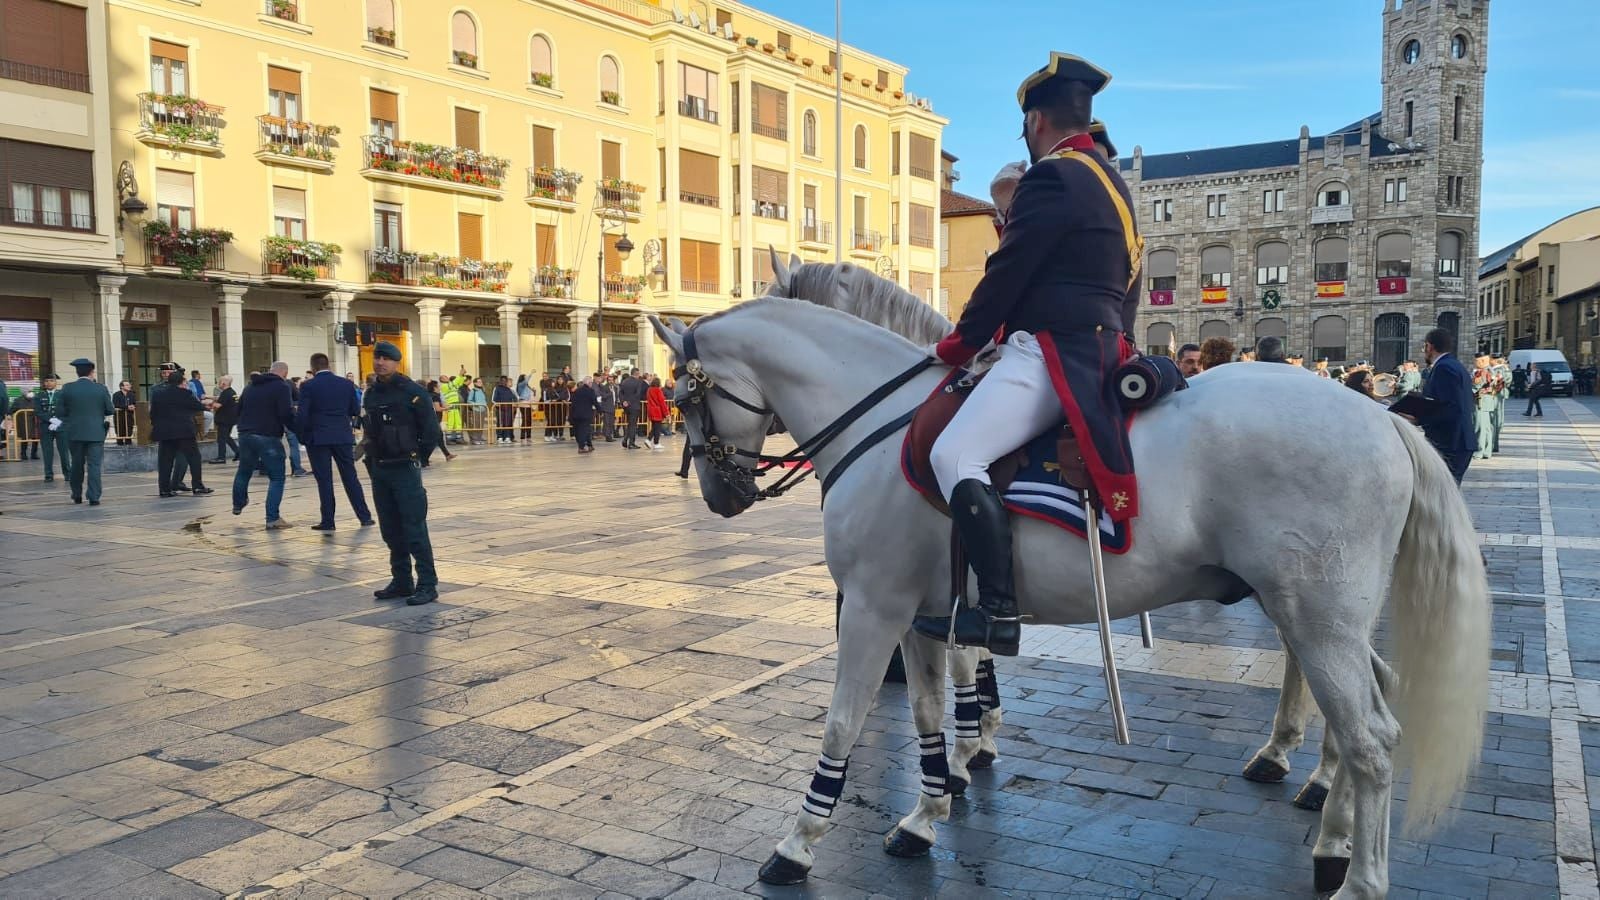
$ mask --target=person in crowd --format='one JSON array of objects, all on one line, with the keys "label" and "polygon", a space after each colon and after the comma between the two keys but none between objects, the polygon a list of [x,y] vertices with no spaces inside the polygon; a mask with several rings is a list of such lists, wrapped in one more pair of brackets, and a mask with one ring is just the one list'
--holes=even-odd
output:
[{"label": "person in crowd", "polygon": [[473,377],[466,389],[467,421],[464,426],[468,432],[469,444],[486,444],[488,437],[488,399],[481,377]]},{"label": "person in crowd", "polygon": [[[40,460],[40,449],[41,445],[39,421],[34,410],[35,391],[29,390],[23,392],[13,403],[5,423],[11,430],[11,440],[18,460]],[[17,415],[25,411],[26,415]]]},{"label": "person in crowd", "polygon": [[1314,373],[1320,378],[1331,378],[1332,374],[1329,369],[1329,362],[1325,357],[1317,361],[1314,368]]},{"label": "person in crowd", "polygon": [[1191,343],[1186,343],[1178,349],[1176,361],[1181,374],[1186,378],[1194,376],[1201,371],[1200,359],[1201,349],[1199,345]]},{"label": "person in crowd", "polygon": [[123,381],[118,384],[118,389],[112,396],[114,413],[113,417],[117,446],[132,446],[136,427],[137,396],[130,381]]},{"label": "person in crowd", "polygon": [[460,390],[469,382],[463,365],[461,372],[456,375],[443,379],[440,383],[440,391],[444,406],[443,421],[443,430],[448,443],[460,444],[465,443],[463,428],[465,404]]},{"label": "person in crowd", "polygon": [[595,389],[593,376],[585,376],[571,393],[569,418],[573,429],[573,435],[580,453],[593,452],[594,448],[592,440],[594,420],[599,410],[599,400]]},{"label": "person in crowd", "polygon": [[1275,363],[1288,363],[1282,339],[1274,336],[1262,337],[1258,342],[1256,350],[1256,361]]},{"label": "person in crowd", "polygon": [[1492,420],[1492,451],[1496,453],[1500,452],[1500,439],[1503,428],[1507,403],[1511,393],[1511,371],[1505,359],[1500,357],[1494,357],[1492,361],[1492,368],[1500,386],[1498,400]]},{"label": "person in crowd", "polygon": [[35,392],[33,401],[40,442],[43,448],[44,482],[54,482],[55,459],[59,456],[64,479],[70,467],[70,452],[64,435],[60,432],[58,404],[59,400],[60,380],[58,375],[52,373],[44,376],[39,390]]},{"label": "person in crowd", "polygon": [[616,429],[616,415],[618,400],[616,381],[608,373],[599,378],[596,385],[598,400],[598,419],[603,439],[607,442],[614,442]]},{"label": "person in crowd", "polygon": [[1401,365],[1400,371],[1397,380],[1396,393],[1399,397],[1422,388],[1422,376],[1418,365],[1412,360],[1406,360]]},{"label": "person in crowd", "polygon": [[369,526],[374,522],[356,472],[352,446],[356,443],[349,424],[360,417],[355,384],[331,372],[329,357],[321,352],[310,355],[310,365],[314,375],[302,384],[296,415],[295,428],[306,447],[319,494],[320,520],[311,530],[326,532],[335,531],[334,512],[333,470],[336,466],[347,499],[361,526]]},{"label": "person in crowd", "polygon": [[206,393],[204,382],[200,372],[198,370],[194,370],[189,373],[187,387],[197,400],[204,400]]},{"label": "person in crowd", "polygon": [[1199,365],[1201,372],[1231,362],[1236,351],[1236,347],[1230,339],[1223,337],[1212,337],[1203,341],[1200,347]]},{"label": "person in crowd", "polygon": [[1491,459],[1493,454],[1494,432],[1493,420],[1500,401],[1501,386],[1493,369],[1491,358],[1486,353],[1476,357],[1472,378],[1475,408],[1474,413],[1474,429],[1477,446],[1476,457],[1482,460]]},{"label": "person in crowd", "polygon": [[[295,430],[291,428],[286,431],[289,454],[290,471],[293,477],[304,477],[310,474],[303,466],[300,440]],[[292,403],[297,407],[299,402],[299,394],[301,382],[301,377],[287,379],[291,390]]]},{"label": "person in crowd", "polygon": [[496,428],[496,444],[515,444],[515,422],[517,398],[516,392],[512,389],[508,376],[497,377],[491,398]]},{"label": "person in crowd", "polygon": [[1543,417],[1542,400],[1548,393],[1548,376],[1539,368],[1537,363],[1530,362],[1527,367],[1527,371],[1525,383],[1525,391],[1528,402],[1524,416]]},{"label": "person in crowd", "polygon": [[515,389],[520,426],[518,436],[521,442],[526,443],[531,442],[532,428],[534,417],[534,404],[537,399],[528,374],[519,374]]},{"label": "person in crowd", "polygon": [[571,398],[574,383],[569,375],[565,371],[555,379],[552,390],[553,409],[555,417],[556,431],[556,438],[558,442],[568,439],[570,429],[569,414]]},{"label": "person in crowd", "polygon": [[169,372],[166,383],[157,390],[150,401],[150,416],[152,427],[152,439],[158,441],[158,458],[157,463],[159,496],[163,498],[175,497],[181,480],[178,458],[185,460],[192,479],[192,494],[199,495],[214,493],[203,485],[194,416],[204,411],[202,400],[194,396],[187,384],[182,369]]},{"label": "person in crowd", "polygon": [[1424,356],[1431,369],[1421,388],[1424,397],[1438,401],[1437,408],[1422,418],[1407,417],[1423,428],[1424,433],[1446,462],[1457,484],[1461,483],[1476,449],[1472,377],[1454,356],[1455,336],[1446,329],[1434,328],[1425,335]]},{"label": "person in crowd", "polygon": [[238,394],[232,386],[233,378],[229,375],[223,375],[218,380],[219,393],[215,399],[213,408],[216,437],[216,455],[210,462],[214,464],[220,464],[227,461],[228,451],[231,447],[233,461],[237,464],[239,457],[239,447],[233,436],[233,431],[238,421]]},{"label": "person in crowd", "polygon": [[1514,368],[1512,375],[1512,396],[1516,398],[1524,397],[1526,388],[1527,372],[1524,367],[1519,365]]},{"label": "person in crowd", "polygon": [[1374,386],[1371,378],[1371,374],[1368,370],[1358,368],[1347,373],[1343,381],[1344,385],[1373,400],[1377,401],[1374,391]]},{"label": "person in crowd", "polygon": [[[71,466],[67,477],[73,503],[81,504],[85,497],[85,483],[87,479],[87,498],[91,506],[99,506],[102,493],[101,470],[104,445],[109,425],[108,419],[115,411],[107,388],[94,379],[95,364],[85,357],[71,361],[78,378],[63,388],[59,400],[59,417],[62,421],[61,430],[70,446]],[[196,493],[211,493],[208,489]]]},{"label": "person in crowd", "polygon": [[398,371],[401,357],[398,347],[384,340],[373,347],[372,361],[378,380],[364,398],[364,459],[368,468],[381,535],[389,550],[391,582],[373,594],[377,600],[405,599],[407,605],[422,605],[438,600],[437,577],[427,525],[427,495],[420,476],[419,452],[442,439],[425,390]]},{"label": "person in crowd", "polygon": [[619,385],[618,396],[624,411],[625,423],[621,446],[625,449],[637,449],[637,439],[638,429],[644,410],[644,404],[648,391],[648,384],[642,379],[638,368],[632,368]]},{"label": "person in crowd", "polygon": [[274,530],[292,527],[279,515],[285,481],[283,437],[293,428],[295,416],[292,391],[285,377],[290,369],[285,361],[274,362],[267,373],[251,373],[249,386],[241,394],[238,427],[239,432],[240,458],[232,489],[232,513],[239,516],[247,504],[249,483],[259,466],[264,471],[269,483],[266,501],[266,529]]},{"label": "person in crowd", "polygon": [[649,446],[652,451],[661,450],[661,439],[665,432],[663,424],[670,414],[670,408],[659,378],[652,378],[647,392],[646,409],[650,424]]}]

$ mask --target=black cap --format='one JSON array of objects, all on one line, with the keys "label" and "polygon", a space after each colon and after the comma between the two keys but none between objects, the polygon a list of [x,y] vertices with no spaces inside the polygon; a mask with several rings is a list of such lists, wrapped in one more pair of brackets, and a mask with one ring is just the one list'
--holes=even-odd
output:
[{"label": "black cap", "polygon": [[1036,89],[1058,79],[1064,81],[1080,81],[1088,84],[1091,94],[1098,94],[1111,80],[1111,74],[1076,55],[1052,52],[1048,64],[1028,76],[1020,86],[1017,93],[1018,102],[1024,113],[1035,106],[1048,91],[1035,95]]},{"label": "black cap", "polygon": [[57,374],[52,372],[44,375],[40,381],[49,380],[60,380],[60,376]]},{"label": "black cap", "polygon": [[1097,119],[1091,121],[1088,131],[1095,143],[1103,145],[1107,158],[1115,159],[1118,155],[1115,147],[1110,138],[1104,123]]},{"label": "black cap", "polygon": [[94,362],[86,358],[80,358],[74,360],[70,363],[74,368],[77,374],[81,376],[87,375],[95,369]]},{"label": "black cap", "polygon": [[379,357],[388,359],[398,362],[402,360],[402,356],[400,351],[397,346],[390,342],[386,341],[380,341],[374,345],[372,353],[375,358]]}]

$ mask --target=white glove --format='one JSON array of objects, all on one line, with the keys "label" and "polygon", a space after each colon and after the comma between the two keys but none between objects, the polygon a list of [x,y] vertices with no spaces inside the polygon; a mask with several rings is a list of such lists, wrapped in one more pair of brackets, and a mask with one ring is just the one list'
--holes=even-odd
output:
[{"label": "white glove", "polygon": [[58,417],[53,417],[48,420],[49,424],[49,430],[53,432],[58,430],[63,423]]},{"label": "white glove", "polygon": [[927,358],[935,360],[939,360],[940,358],[937,352],[937,342],[933,342],[923,348],[923,355]]}]

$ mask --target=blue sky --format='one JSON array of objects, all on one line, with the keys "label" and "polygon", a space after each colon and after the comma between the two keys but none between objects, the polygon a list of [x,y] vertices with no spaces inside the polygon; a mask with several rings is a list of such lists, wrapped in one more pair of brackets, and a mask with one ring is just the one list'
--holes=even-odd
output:
[{"label": "blue sky", "polygon": [[[943,146],[960,158],[961,190],[983,196],[990,176],[1007,160],[1025,157],[1013,92],[1024,75],[1045,62],[1051,49],[1080,54],[1112,72],[1115,80],[1095,105],[1124,156],[1138,143],[1148,154],[1296,137],[1302,123],[1319,134],[1380,109],[1381,0],[1144,0],[1140,2],[1090,3],[1037,0],[979,3],[944,0],[844,0],[844,41],[910,67],[909,89],[932,100],[938,113],[950,119]],[[1485,254],[1571,212],[1600,204],[1600,69],[1594,68],[1600,32],[1600,3],[1595,0],[1491,0],[1481,247]],[[825,34],[833,32],[833,3],[822,0],[753,0],[760,8]]]}]

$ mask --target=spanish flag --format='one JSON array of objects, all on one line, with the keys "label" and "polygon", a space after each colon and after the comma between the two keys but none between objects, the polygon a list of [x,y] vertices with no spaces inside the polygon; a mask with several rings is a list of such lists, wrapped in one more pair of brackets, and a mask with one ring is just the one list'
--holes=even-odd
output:
[{"label": "spanish flag", "polygon": [[1343,281],[1330,281],[1326,282],[1317,282],[1316,287],[1316,294],[1318,298],[1337,297],[1341,297],[1346,295],[1346,283]]},{"label": "spanish flag", "polygon": [[1228,302],[1228,287],[1209,287],[1202,289],[1201,297],[1202,303],[1209,304],[1219,304]]}]

